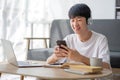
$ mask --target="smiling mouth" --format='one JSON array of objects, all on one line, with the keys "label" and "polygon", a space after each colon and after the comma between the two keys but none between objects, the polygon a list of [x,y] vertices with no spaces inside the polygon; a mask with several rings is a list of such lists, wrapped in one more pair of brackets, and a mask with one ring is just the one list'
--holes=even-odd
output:
[{"label": "smiling mouth", "polygon": [[76,31],[80,30],[80,26],[79,28],[75,28]]}]

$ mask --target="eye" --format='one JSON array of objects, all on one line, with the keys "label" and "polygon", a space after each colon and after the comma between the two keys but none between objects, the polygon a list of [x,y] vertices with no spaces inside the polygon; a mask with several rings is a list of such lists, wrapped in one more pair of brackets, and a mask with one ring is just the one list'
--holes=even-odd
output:
[{"label": "eye", "polygon": [[77,21],[83,21],[81,19],[77,19]]},{"label": "eye", "polygon": [[71,18],[71,22],[74,22],[76,20],[72,19]]}]

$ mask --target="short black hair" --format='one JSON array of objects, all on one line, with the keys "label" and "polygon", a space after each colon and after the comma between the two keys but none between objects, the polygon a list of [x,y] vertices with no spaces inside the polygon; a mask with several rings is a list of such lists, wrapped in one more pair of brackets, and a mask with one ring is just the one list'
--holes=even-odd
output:
[{"label": "short black hair", "polygon": [[91,15],[91,11],[89,7],[85,4],[81,3],[82,4],[76,4],[71,7],[68,13],[68,15],[70,19],[75,18],[77,16],[81,16],[86,18],[86,20],[87,22],[89,17],[90,19]]}]

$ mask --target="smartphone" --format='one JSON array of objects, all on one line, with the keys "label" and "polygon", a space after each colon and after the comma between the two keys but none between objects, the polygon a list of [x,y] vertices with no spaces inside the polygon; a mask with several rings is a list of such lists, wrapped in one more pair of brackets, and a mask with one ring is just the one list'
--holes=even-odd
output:
[{"label": "smartphone", "polygon": [[65,48],[61,47],[61,45],[63,45],[67,47],[66,41],[64,40],[57,40],[56,42],[59,47],[63,49]]}]

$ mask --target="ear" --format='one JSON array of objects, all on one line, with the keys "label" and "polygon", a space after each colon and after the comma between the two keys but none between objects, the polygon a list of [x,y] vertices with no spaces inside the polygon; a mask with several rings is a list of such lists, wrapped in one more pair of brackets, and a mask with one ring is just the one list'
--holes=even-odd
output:
[{"label": "ear", "polygon": [[93,23],[92,18],[88,18],[88,25],[91,25]]}]

